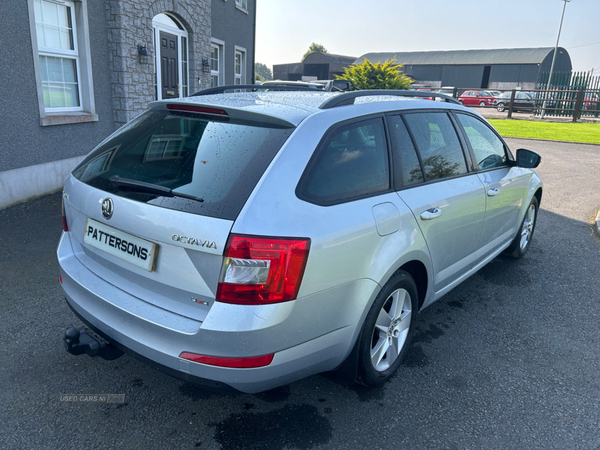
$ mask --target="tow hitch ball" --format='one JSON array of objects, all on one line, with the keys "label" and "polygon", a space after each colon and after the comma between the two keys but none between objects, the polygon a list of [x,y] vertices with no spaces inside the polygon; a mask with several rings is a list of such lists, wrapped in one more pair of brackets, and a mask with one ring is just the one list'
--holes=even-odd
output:
[{"label": "tow hitch ball", "polygon": [[66,351],[71,354],[78,355],[85,353],[91,357],[99,356],[107,360],[112,360],[121,356],[123,352],[104,340],[92,334],[84,327],[79,328],[71,327],[66,330],[63,340]]}]

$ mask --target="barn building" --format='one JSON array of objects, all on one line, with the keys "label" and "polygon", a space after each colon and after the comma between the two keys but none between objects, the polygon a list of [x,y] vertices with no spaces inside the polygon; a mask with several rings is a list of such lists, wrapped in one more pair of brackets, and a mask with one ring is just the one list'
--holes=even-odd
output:
[{"label": "barn building", "polygon": [[287,64],[273,65],[273,76],[275,80],[294,81],[313,79],[324,79],[322,80],[332,79],[337,75],[342,75],[345,68],[353,64],[356,59],[354,56],[347,56],[316,52],[307,56],[302,62]]},{"label": "barn building", "polygon": [[[396,63],[404,65],[402,70],[418,84],[436,88],[448,86],[459,88],[510,89],[519,87],[525,89],[535,89],[539,87],[541,75],[550,71],[554,48],[518,48],[510,49],[410,52],[391,52],[367,53],[356,60],[354,64],[361,64],[366,59],[373,63],[384,62],[394,59]],[[570,57],[566,49],[559,47],[554,69],[555,72],[570,72],[572,68]]]}]

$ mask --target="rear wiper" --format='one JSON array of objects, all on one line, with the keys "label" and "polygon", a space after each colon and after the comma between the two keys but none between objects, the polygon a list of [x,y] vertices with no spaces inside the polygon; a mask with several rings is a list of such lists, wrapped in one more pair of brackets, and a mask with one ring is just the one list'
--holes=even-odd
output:
[{"label": "rear wiper", "polygon": [[155,184],[121,177],[117,175],[112,175],[109,179],[110,182],[118,186],[127,187],[146,192],[156,194],[167,197],[180,197],[195,200],[203,203],[205,199],[187,194],[176,192],[169,188]]}]

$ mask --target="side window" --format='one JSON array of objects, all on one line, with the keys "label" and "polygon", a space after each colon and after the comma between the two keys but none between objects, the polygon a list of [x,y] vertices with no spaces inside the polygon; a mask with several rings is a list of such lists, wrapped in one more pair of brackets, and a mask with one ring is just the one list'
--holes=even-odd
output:
[{"label": "side window", "polygon": [[338,129],[328,136],[312,159],[299,184],[300,195],[319,204],[334,204],[388,190],[390,185],[389,167],[387,145],[382,119],[374,119],[351,124]]},{"label": "side window", "polygon": [[433,113],[416,113],[406,114],[404,117],[413,137],[422,161],[426,181],[430,181],[460,175],[468,172],[463,150],[455,130],[447,114],[442,112]]},{"label": "side window", "polygon": [[506,165],[507,159],[504,144],[488,126],[476,118],[463,114],[458,114],[459,120],[463,127],[475,155],[477,165],[480,170],[484,170],[491,169]]},{"label": "side window", "polygon": [[402,181],[402,186],[408,186],[414,184],[425,182],[420,162],[414,146],[404,123],[400,116],[392,116],[390,119],[390,131],[396,139],[396,143],[397,147],[395,155],[399,160],[397,164],[395,159],[394,167],[401,167]]}]

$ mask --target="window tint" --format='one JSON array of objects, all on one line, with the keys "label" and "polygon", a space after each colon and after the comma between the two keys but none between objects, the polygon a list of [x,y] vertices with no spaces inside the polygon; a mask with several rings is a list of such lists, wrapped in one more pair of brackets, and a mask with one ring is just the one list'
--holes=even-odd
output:
[{"label": "window tint", "polygon": [[458,114],[458,118],[464,129],[473,150],[478,168],[482,170],[490,169],[501,166],[506,164],[507,159],[503,143],[488,126],[476,118],[462,114]]},{"label": "window tint", "polygon": [[397,166],[401,167],[402,179],[402,185],[406,186],[418,183],[424,182],[423,172],[414,146],[402,119],[400,116],[393,116],[391,119],[391,132],[396,138],[397,148],[399,159]]},{"label": "window tint", "polygon": [[374,119],[345,126],[337,130],[329,136],[311,162],[300,183],[302,196],[321,204],[331,204],[346,201],[350,199],[384,191],[390,188],[388,155],[387,146],[382,119]]},{"label": "window tint", "polygon": [[[82,182],[110,193],[138,201],[178,210],[231,220],[235,219],[261,176],[292,131],[291,129],[276,129],[253,126],[244,123],[218,122],[208,119],[151,112],[147,112],[126,125],[99,146],[73,171],[73,175]],[[109,180],[113,175],[166,187],[177,193],[203,198],[203,202],[190,201],[179,197],[171,197],[120,186]]]},{"label": "window tint", "polygon": [[404,116],[408,126],[411,131],[423,164],[426,181],[439,179],[467,173],[467,167],[462,149],[454,128],[447,114],[441,113],[420,113],[408,114]]}]

